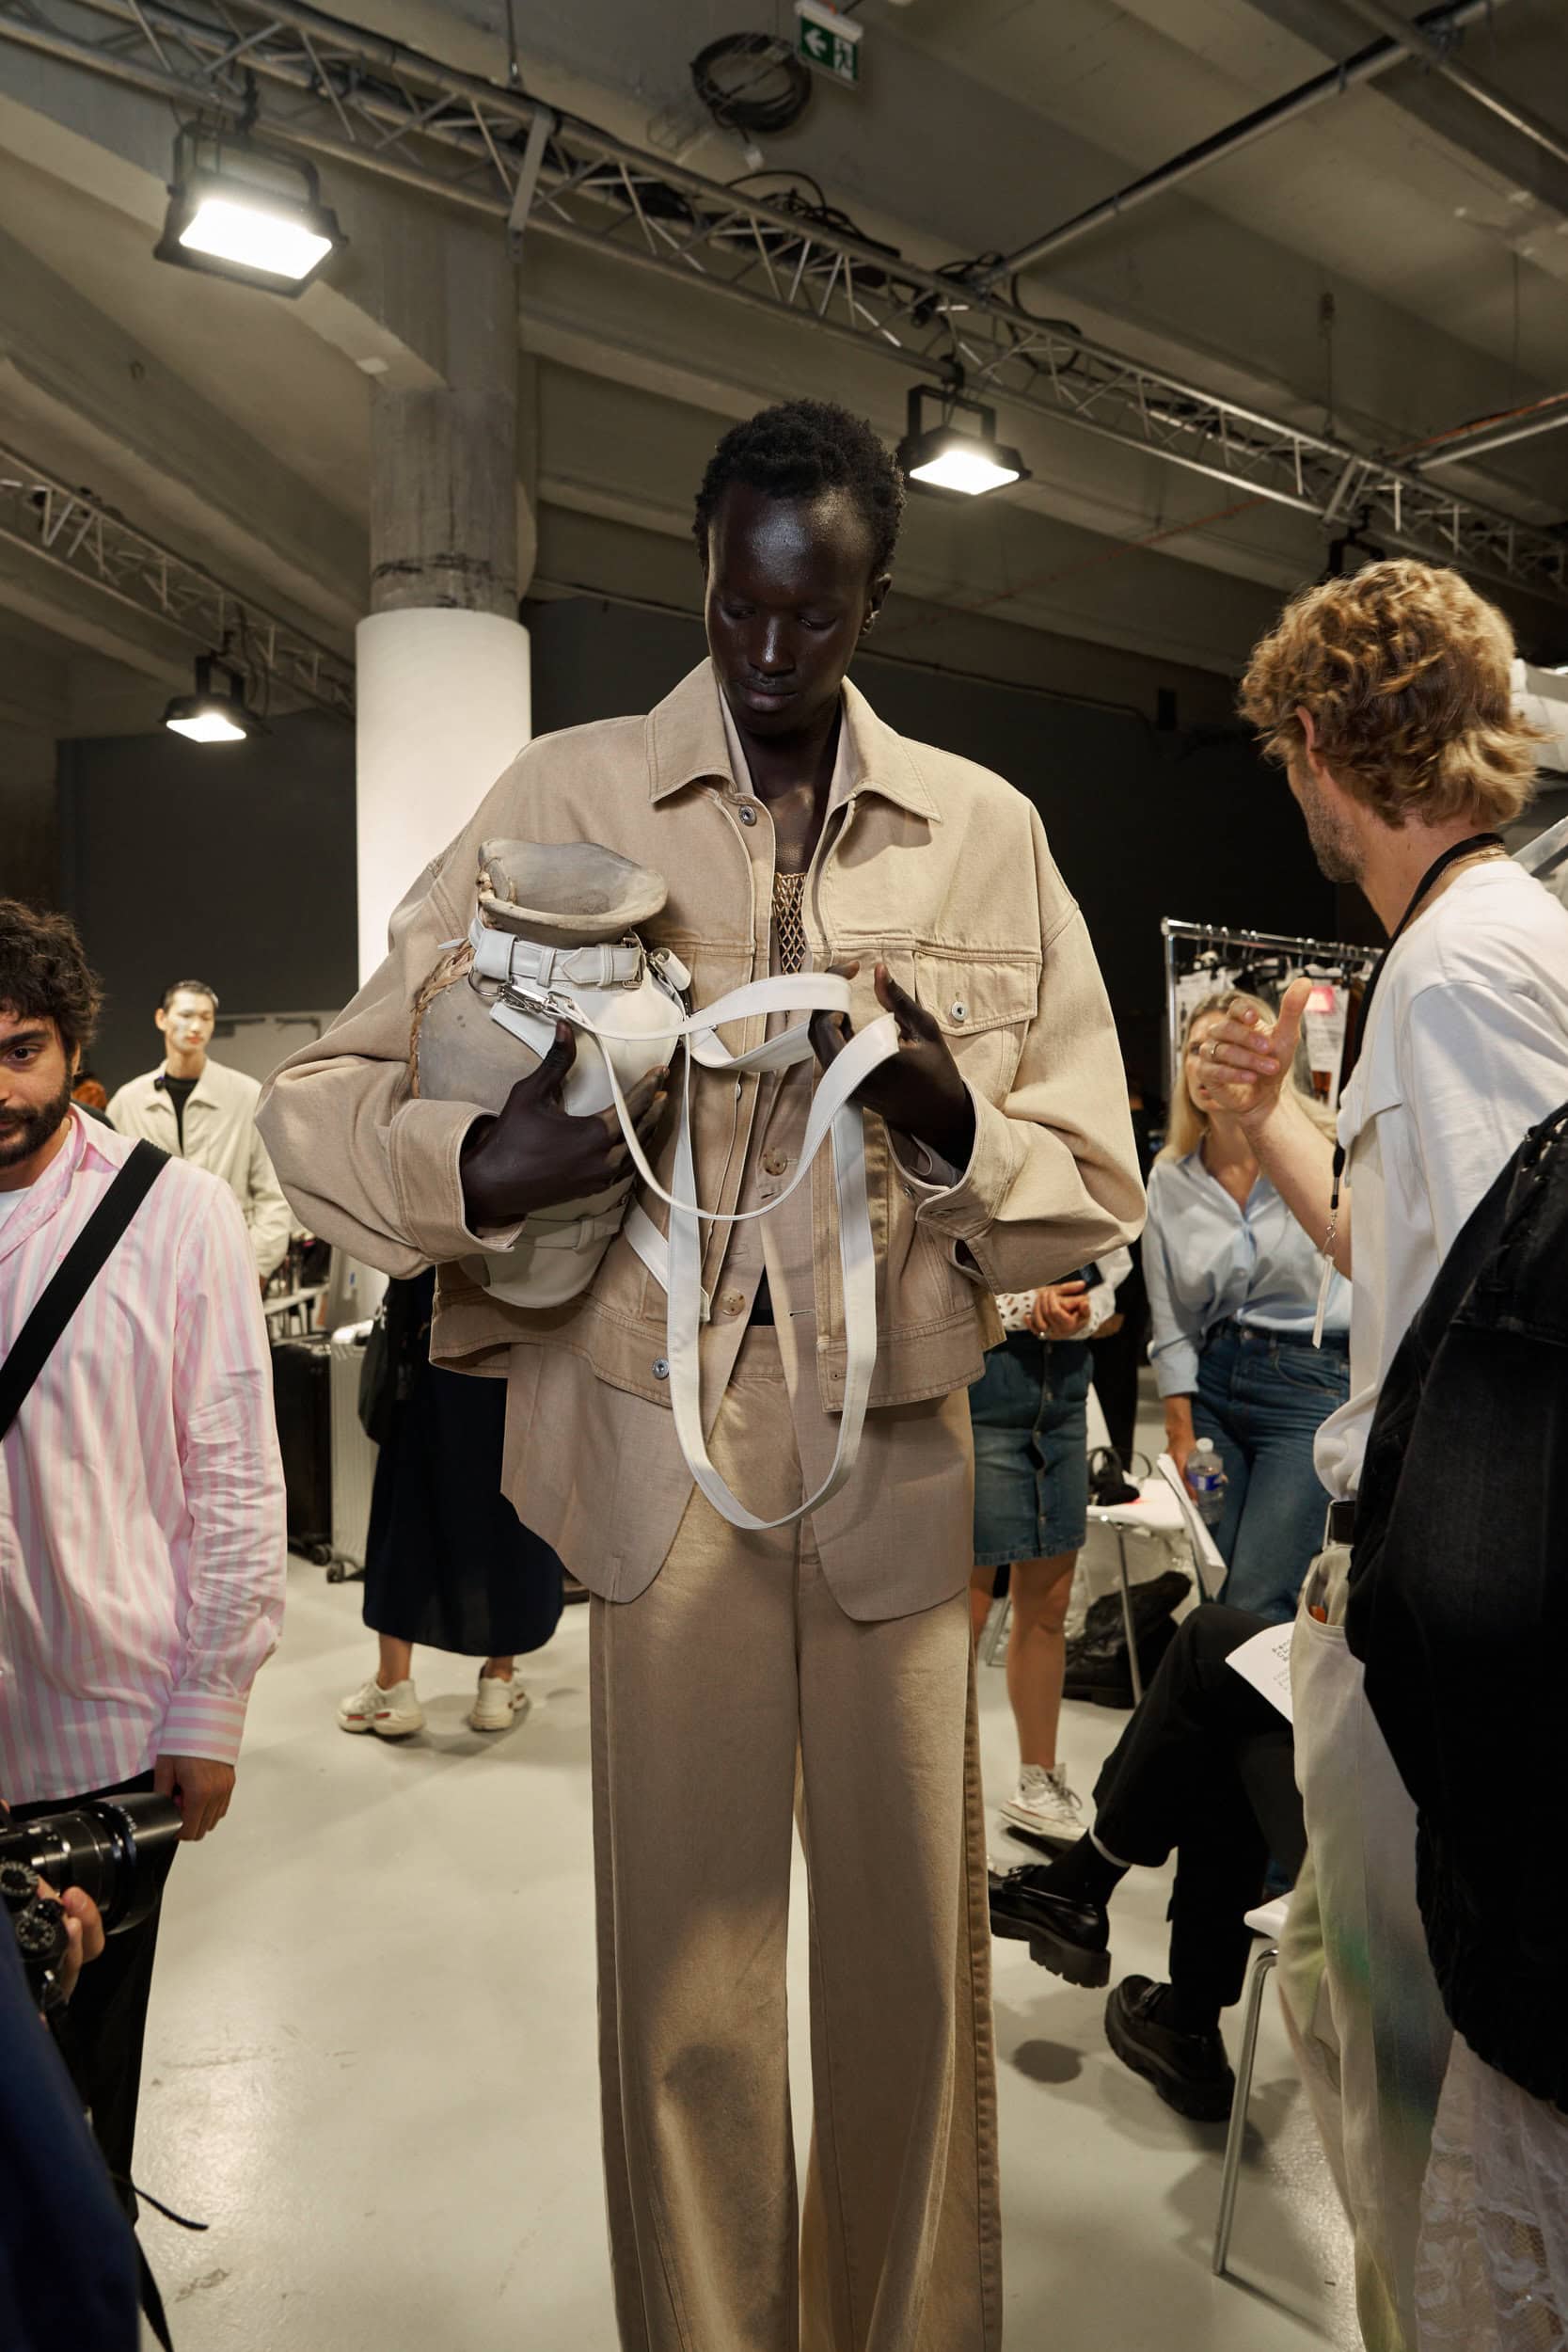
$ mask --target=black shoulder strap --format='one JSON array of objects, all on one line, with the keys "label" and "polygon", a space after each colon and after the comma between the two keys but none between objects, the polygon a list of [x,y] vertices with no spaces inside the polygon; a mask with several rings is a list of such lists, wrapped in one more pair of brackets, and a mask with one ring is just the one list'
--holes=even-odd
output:
[{"label": "black shoulder strap", "polygon": [[46,1287],[0,1365],[0,1439],[5,1437],[55,1345],[130,1224],[169,1156],[147,1141],[138,1142]]}]

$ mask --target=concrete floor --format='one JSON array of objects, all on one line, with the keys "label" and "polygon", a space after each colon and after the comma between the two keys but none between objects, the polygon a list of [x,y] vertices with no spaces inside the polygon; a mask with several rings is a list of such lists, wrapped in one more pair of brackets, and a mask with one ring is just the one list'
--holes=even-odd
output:
[{"label": "concrete floor", "polygon": [[[587,1611],[568,1610],[557,1638],[527,1666],[536,1708],[525,1724],[489,1742],[465,1727],[469,1669],[428,1652],[416,1669],[431,1722],[421,1738],[399,1747],[340,1733],[332,1710],[374,1655],[359,1622],[360,1592],[294,1560],[286,1640],[257,1685],[233,1814],[214,1838],[181,1860],[170,1891],[150,2029],[137,2174],[150,2191],[210,2227],[192,2238],[150,2213],[143,2237],[166,2290],[178,2352],[614,2352],[604,2249],[595,2095],[588,1760]],[[1352,2348],[1347,2241],[1272,2002],[1262,2040],[1233,2254],[1240,2280],[1215,2281],[1208,2270],[1223,2129],[1184,2123],[1107,2055],[1100,2029],[1103,1995],[1070,1990],[1008,1943],[995,1947],[1009,2345],[1195,2352],[1298,2352],[1318,2343]],[[1163,1974],[1164,1881],[1146,1872],[1127,1881],[1114,1908],[1116,1970]],[[1001,1672],[981,1677],[987,1789],[999,1797],[1016,1759]],[[1085,1790],[1124,1717],[1069,1707],[1064,1755]],[[805,1983],[793,1983],[799,2116],[806,2118]]]}]

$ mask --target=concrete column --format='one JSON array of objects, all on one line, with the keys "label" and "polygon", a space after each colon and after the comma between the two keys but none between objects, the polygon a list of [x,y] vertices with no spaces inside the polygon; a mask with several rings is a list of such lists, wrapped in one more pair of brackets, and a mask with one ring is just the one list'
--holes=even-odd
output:
[{"label": "concrete column", "polygon": [[385,953],[387,918],[423,867],[443,850],[531,734],[529,639],[517,620],[522,547],[531,572],[533,532],[519,485],[518,350],[515,273],[501,234],[442,222],[426,214],[384,261],[381,290],[388,322],[425,363],[420,381],[377,384],[372,393],[371,615],[357,628],[357,841],[359,972],[365,978]]}]

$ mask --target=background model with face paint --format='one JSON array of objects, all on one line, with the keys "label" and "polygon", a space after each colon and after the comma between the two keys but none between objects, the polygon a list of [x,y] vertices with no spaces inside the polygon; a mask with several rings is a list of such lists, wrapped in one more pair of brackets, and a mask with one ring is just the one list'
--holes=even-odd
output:
[{"label": "background model with face paint", "polygon": [[291,1222],[288,1205],[254,1123],[261,1089],[250,1076],[211,1059],[209,1050],[218,1009],[216,993],[200,979],[171,984],[153,1017],[166,1047],[163,1066],[121,1086],[108,1104],[108,1116],[119,1134],[149,1140],[221,1178],[235,1196],[247,1227],[259,1277],[265,1282],[288,1248]]},{"label": "background model with face paint", "polygon": [[[396,1275],[441,1263],[432,1353],[450,1362],[509,1367],[507,1491],[590,1590],[605,2131],[611,2248],[624,2341],[644,2352],[745,2344],[762,2352],[992,2352],[1001,2322],[980,1806],[965,1593],[973,1541],[968,1388],[998,1329],[991,1294],[1052,1283],[1130,1237],[1143,1206],[1119,1056],[1091,947],[1030,805],[998,778],[881,726],[845,675],[885,596],[903,490],[872,429],[841,410],[802,401],[750,420],[720,443],[696,501],[710,658],[652,713],[532,744],[394,917],[393,953],[326,1037],[276,1074],[261,1122],[301,1217]],[[773,973],[833,966],[850,975],[854,1024],[892,1011],[901,1045],[861,1091],[877,1263],[879,1355],[860,1455],[849,1483],[809,1519],[741,1533],[695,1492],[672,1422],[663,1295],[621,1235],[580,1296],[543,1313],[494,1301],[453,1264],[537,1208],[611,1183],[626,1159],[612,1119],[572,1119],[560,1103],[569,1033],[493,1120],[462,1104],[408,1097],[412,999],[438,947],[471,921],[480,841],[516,836],[602,842],[666,877],[670,899],[646,930],[691,969],[695,1006]],[[698,1200],[719,1212],[770,1210],[706,1235],[700,1365],[713,1463],[761,1521],[779,1522],[822,1482],[833,1455],[847,1375],[835,1192],[825,1159],[793,1194],[816,1074],[812,1060],[764,1076],[697,1072],[690,1104]],[[811,1888],[817,2130],[800,2231],[788,2113],[785,1947],[798,1765]],[[654,1077],[633,1100],[667,1186],[673,1153]],[[844,1023],[821,1020],[812,1041],[824,1063],[844,1049]]]}]

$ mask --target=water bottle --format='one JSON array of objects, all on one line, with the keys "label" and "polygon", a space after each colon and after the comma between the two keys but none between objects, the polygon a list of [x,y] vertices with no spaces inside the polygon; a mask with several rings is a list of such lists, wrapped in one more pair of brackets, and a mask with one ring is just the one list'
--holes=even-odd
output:
[{"label": "water bottle", "polygon": [[1197,1439],[1188,1457],[1185,1475],[1199,1514],[1206,1525],[1213,1527],[1223,1515],[1226,1478],[1221,1460],[1211,1438]]}]

